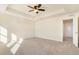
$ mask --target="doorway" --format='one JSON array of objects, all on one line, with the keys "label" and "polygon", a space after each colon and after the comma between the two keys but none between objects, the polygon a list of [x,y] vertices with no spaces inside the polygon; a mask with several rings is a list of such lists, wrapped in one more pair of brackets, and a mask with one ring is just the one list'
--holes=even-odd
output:
[{"label": "doorway", "polygon": [[67,19],[69,20],[64,20],[63,23],[63,41],[68,41],[73,42],[73,19]]}]

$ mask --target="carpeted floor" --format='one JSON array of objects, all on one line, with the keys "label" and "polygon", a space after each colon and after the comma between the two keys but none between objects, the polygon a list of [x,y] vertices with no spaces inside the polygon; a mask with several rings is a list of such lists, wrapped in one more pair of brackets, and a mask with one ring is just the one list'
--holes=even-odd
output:
[{"label": "carpeted floor", "polygon": [[[20,54],[24,55],[22,54],[29,55],[55,55],[59,54],[57,55],[62,54],[79,54],[79,48],[77,48],[72,44],[72,40],[70,38],[66,38],[65,37],[64,42],[60,42],[51,40],[42,39],[38,38],[33,38],[35,39],[29,39],[24,41],[19,49],[16,54]],[[67,40],[66,41],[66,39],[67,39]]]},{"label": "carpeted floor", "polygon": [[[33,39],[25,39],[16,53],[16,55],[70,55],[74,54],[75,55],[79,54],[79,48],[76,47],[72,44],[72,40],[70,38],[66,38],[65,37],[64,42],[60,42],[51,40],[36,38],[31,38]],[[1,48],[0,49],[0,54],[8,54],[6,55],[11,54],[13,54],[9,51],[9,47],[8,49],[7,47],[3,45],[4,46],[0,45]],[[2,48],[5,50],[1,50]],[[66,41],[66,39],[67,39],[67,40]],[[7,49],[6,50],[6,48],[7,48]]]}]

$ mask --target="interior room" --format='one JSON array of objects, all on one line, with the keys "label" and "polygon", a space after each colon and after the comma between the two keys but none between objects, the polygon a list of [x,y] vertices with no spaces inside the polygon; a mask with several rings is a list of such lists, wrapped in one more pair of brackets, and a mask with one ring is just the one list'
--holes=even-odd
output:
[{"label": "interior room", "polygon": [[64,28],[63,37],[64,35],[63,40],[64,42],[64,40],[67,41],[68,40],[73,42],[73,20],[71,19],[69,20],[64,20],[63,23],[63,30]]},{"label": "interior room", "polygon": [[79,5],[77,4],[0,4],[0,55],[78,55],[79,53]]}]

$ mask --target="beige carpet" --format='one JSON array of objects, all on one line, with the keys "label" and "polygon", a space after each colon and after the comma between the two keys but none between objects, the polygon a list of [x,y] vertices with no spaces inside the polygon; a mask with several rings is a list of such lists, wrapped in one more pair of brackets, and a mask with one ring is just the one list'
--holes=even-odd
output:
[{"label": "beige carpet", "polygon": [[[20,54],[24,55],[22,54],[29,55],[55,55],[59,54],[57,55],[62,54],[79,54],[79,48],[77,48],[72,44],[72,40],[70,38],[66,38],[65,37],[64,42],[60,42],[51,40],[42,39],[38,38],[33,38],[35,39],[31,39],[25,40],[19,49],[16,54]],[[67,39],[67,40],[66,41],[66,39]]]},{"label": "beige carpet", "polygon": [[[79,54],[79,48],[77,48],[72,44],[72,40],[70,38],[66,38],[65,37],[64,42],[60,42],[51,40],[36,38],[31,38],[33,39],[25,39],[16,53],[18,55],[62,55],[66,54],[70,55],[75,54],[73,55]],[[4,54],[7,55],[12,54],[10,51],[10,49],[6,47],[6,46],[1,44],[0,47],[0,54]],[[67,40],[66,41],[66,39],[67,39]]]}]

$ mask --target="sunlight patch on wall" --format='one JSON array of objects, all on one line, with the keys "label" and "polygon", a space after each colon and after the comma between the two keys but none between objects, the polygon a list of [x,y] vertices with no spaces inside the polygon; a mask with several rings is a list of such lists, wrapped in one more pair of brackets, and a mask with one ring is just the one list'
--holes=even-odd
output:
[{"label": "sunlight patch on wall", "polygon": [[7,29],[1,26],[0,27],[0,41],[5,44],[7,43]]},{"label": "sunlight patch on wall", "polygon": [[23,39],[21,37],[18,42],[17,40],[17,42],[11,49],[11,51],[14,55],[16,53],[23,41]]},{"label": "sunlight patch on wall", "polygon": [[17,40],[17,36],[13,33],[11,35],[11,42],[7,44],[7,47],[11,47]]},{"label": "sunlight patch on wall", "polygon": [[10,46],[10,51],[13,55],[14,54],[17,52],[23,41],[23,39],[22,38],[18,38],[16,34],[12,33],[10,33],[11,37],[10,42],[8,42],[8,36],[7,38],[8,34],[7,29],[2,26],[0,26],[0,42],[5,43],[3,44],[8,44],[6,45],[9,49]]}]

